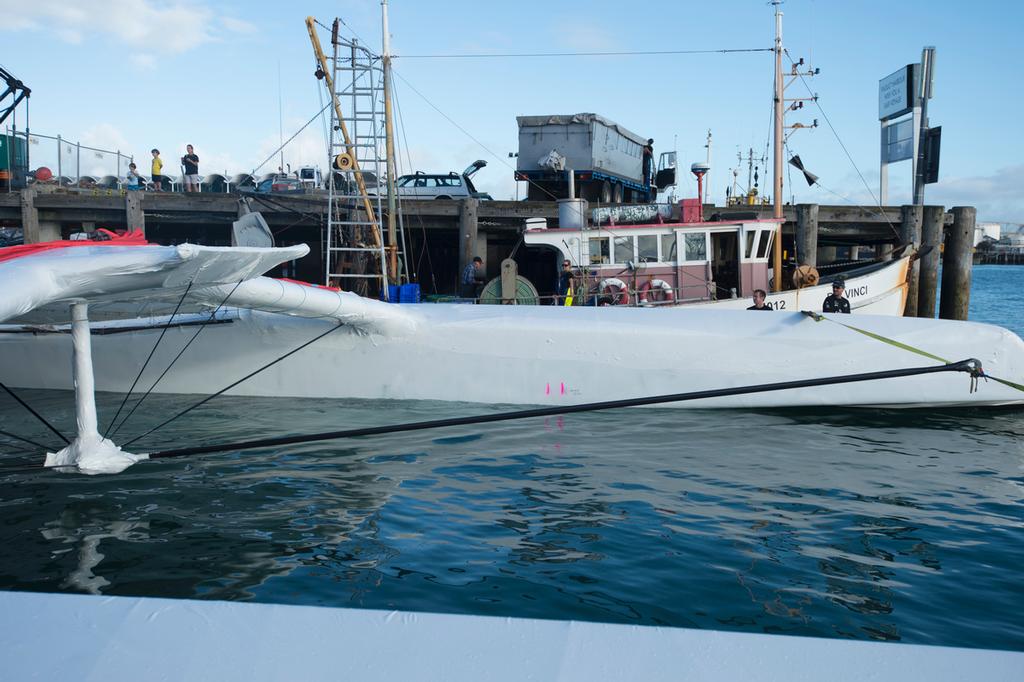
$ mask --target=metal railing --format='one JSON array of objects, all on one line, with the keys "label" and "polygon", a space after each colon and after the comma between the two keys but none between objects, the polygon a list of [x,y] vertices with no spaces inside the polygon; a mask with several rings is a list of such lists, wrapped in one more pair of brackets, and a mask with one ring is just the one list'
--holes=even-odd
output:
[{"label": "metal railing", "polygon": [[[122,179],[127,172],[128,164],[133,162],[133,156],[115,150],[103,149],[82,144],[78,141],[72,141],[59,135],[54,136],[5,128],[5,133],[11,138],[24,140],[32,168],[46,166],[51,169],[59,186],[82,186],[83,182],[91,187],[114,183],[115,187],[120,187]],[[13,145],[8,144],[7,168],[12,168]]]}]

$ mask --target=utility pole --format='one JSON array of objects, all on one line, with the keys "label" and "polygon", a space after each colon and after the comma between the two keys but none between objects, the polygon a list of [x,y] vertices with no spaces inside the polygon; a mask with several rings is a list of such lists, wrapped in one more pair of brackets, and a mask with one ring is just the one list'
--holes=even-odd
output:
[{"label": "utility pole", "polygon": [[780,7],[782,0],[772,0],[775,10],[775,77],[773,114],[774,122],[774,179],[773,198],[774,206],[773,217],[778,220],[773,246],[773,291],[778,292],[782,290],[782,260],[783,210],[782,197],[783,175],[783,107],[782,48],[782,14]]},{"label": "utility pole", "polygon": [[925,47],[922,52],[921,67],[919,90],[916,94],[920,102],[920,124],[915,171],[914,186],[914,205],[923,205],[925,184],[927,144],[929,124],[927,111],[928,101],[932,96],[932,90],[934,74],[934,65],[935,47]]},{"label": "utility pole", "polygon": [[390,42],[387,7],[387,0],[381,0],[382,14],[382,40],[383,52],[382,56],[385,126],[386,165],[388,213],[387,217],[389,270],[395,283],[400,281],[397,265],[396,200],[394,158],[394,147],[391,90],[391,63]]}]

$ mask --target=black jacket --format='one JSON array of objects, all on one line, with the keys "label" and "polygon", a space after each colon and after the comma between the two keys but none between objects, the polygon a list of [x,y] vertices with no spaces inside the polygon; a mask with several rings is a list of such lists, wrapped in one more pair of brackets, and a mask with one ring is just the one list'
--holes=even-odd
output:
[{"label": "black jacket", "polygon": [[849,300],[844,297],[837,297],[833,294],[829,294],[825,299],[823,303],[823,312],[830,313],[851,313]]}]

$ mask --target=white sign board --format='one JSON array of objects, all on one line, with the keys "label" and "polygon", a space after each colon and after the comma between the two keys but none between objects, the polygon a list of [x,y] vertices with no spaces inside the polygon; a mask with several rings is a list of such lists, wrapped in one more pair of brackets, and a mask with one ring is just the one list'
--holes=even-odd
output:
[{"label": "white sign board", "polygon": [[900,116],[912,110],[915,100],[918,66],[917,64],[910,64],[884,78],[879,81],[879,120],[885,120]]}]

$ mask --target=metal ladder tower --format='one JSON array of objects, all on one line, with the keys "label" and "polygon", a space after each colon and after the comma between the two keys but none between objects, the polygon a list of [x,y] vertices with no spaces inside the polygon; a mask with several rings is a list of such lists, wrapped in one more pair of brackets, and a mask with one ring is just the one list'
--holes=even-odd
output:
[{"label": "metal ladder tower", "polygon": [[398,262],[399,244],[385,245],[380,219],[386,212],[386,139],[382,59],[355,40],[338,37],[338,21],[332,29],[332,51],[330,67],[332,71],[333,93],[337,106],[331,107],[330,137],[329,144],[331,173],[328,185],[328,217],[325,244],[325,283],[368,296],[379,294],[388,299],[388,282],[400,282],[400,272],[389,272],[389,263]]}]

